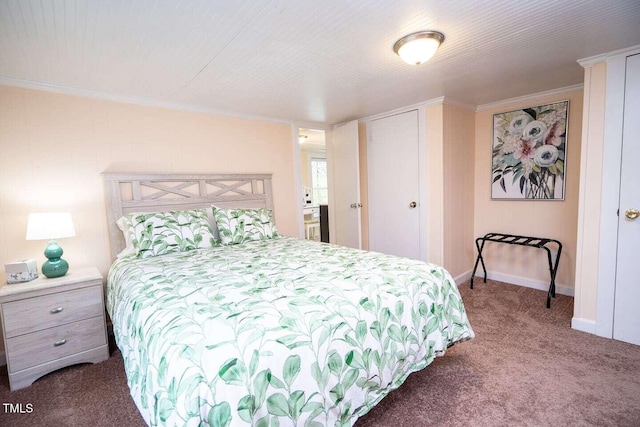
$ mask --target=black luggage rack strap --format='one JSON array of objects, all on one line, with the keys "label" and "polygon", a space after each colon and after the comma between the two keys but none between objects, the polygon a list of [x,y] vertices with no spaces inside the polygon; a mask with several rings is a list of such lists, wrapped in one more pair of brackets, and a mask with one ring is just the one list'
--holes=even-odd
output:
[{"label": "black luggage rack strap", "polygon": [[[547,300],[546,307],[550,309],[551,301],[551,297],[555,297],[555,280],[562,249],[562,245],[560,241],[554,239],[496,233],[489,233],[481,237],[476,239],[475,243],[478,251],[478,256],[475,262],[470,282],[470,288],[473,289],[473,282],[479,261],[481,263],[484,273],[484,281],[486,284],[487,276],[487,271],[482,254],[483,247],[487,241],[539,248],[546,250],[549,265],[550,277],[550,283],[547,295]],[[555,261],[552,258],[551,251],[548,244],[557,244],[557,251]]]}]

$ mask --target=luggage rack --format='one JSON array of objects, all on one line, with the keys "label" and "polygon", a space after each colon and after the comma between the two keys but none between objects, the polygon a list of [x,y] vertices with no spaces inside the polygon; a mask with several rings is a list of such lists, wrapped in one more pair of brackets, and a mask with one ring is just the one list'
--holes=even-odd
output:
[{"label": "luggage rack", "polygon": [[[546,250],[549,265],[550,277],[550,283],[547,295],[547,300],[546,307],[550,309],[551,303],[551,297],[555,297],[555,280],[562,248],[562,244],[558,240],[545,238],[505,234],[499,233],[489,233],[481,237],[476,239],[475,243],[478,250],[478,256],[475,262],[470,282],[470,288],[473,289],[473,283],[478,264],[480,261],[484,272],[484,281],[486,284],[487,276],[487,271],[482,254],[483,247],[487,241],[539,248]],[[553,261],[549,244],[557,244],[557,253],[555,258],[555,262]]]}]

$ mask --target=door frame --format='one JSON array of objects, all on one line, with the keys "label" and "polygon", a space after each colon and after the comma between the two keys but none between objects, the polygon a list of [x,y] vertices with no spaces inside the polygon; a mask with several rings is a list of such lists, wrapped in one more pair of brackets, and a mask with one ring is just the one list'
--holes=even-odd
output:
[{"label": "door frame", "polygon": [[605,114],[604,125],[604,137],[600,227],[598,266],[595,331],[596,335],[613,339],[614,304],[615,296],[617,257],[620,186],[620,177],[622,162],[622,145],[626,62],[626,58],[640,53],[640,45],[613,54],[607,57]]},{"label": "door frame", "polygon": [[[428,261],[428,218],[427,214],[428,210],[428,177],[427,168],[428,164],[427,123],[427,103],[421,103],[416,105],[410,106],[369,117],[362,120],[366,125],[367,163],[367,174],[371,174],[370,163],[370,148],[372,121],[381,119],[417,110],[418,118],[418,146],[419,192],[418,200],[419,216],[419,259],[426,262]],[[370,205],[368,211],[371,215]],[[370,230],[366,231],[370,236]],[[367,176],[367,186],[369,180]]]}]

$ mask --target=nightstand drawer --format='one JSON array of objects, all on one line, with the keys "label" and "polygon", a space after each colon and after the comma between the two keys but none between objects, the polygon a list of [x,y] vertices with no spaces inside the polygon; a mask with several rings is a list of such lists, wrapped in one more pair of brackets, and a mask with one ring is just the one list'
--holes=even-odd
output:
[{"label": "nightstand drawer", "polygon": [[106,338],[104,330],[104,321],[103,316],[92,318],[36,332],[7,339],[7,349],[11,357],[9,363],[9,372],[15,372],[100,346],[106,344]]},{"label": "nightstand drawer", "polygon": [[4,303],[2,308],[6,337],[10,338],[36,331],[58,326],[75,321],[103,315],[102,285],[98,285],[69,291],[55,293],[48,295]]}]

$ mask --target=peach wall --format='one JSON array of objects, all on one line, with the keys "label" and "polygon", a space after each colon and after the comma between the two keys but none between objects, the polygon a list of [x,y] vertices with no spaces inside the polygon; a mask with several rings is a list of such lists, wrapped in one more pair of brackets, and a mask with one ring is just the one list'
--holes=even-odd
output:
[{"label": "peach wall", "polygon": [[76,237],[62,240],[65,256],[71,266],[96,265],[104,275],[110,264],[109,247],[101,173],[105,171],[119,172],[182,173],[272,173],[276,223],[282,234],[297,236],[297,226],[291,125],[286,124],[217,116],[203,113],[186,112],[106,101],[5,86],[0,86],[0,150],[3,162],[0,171],[0,269],[6,262],[33,257],[42,265],[45,242],[24,240],[28,212],[51,211],[70,211],[76,227]]},{"label": "peach wall", "polygon": [[[564,244],[556,282],[566,292],[571,293],[574,287],[575,277],[575,259],[577,240],[577,224],[582,123],[582,91],[578,90],[547,98],[507,105],[477,113],[475,125],[475,191],[474,232],[475,236],[481,236],[489,232],[498,232],[554,238],[559,240]],[[491,200],[490,186],[491,182],[491,155],[493,120],[493,114],[557,101],[569,99],[569,116],[567,148],[565,201],[517,201]],[[487,268],[495,274],[500,275],[500,280],[516,283],[528,282],[532,285],[548,286],[549,280],[548,264],[545,252],[535,248],[519,247],[494,243],[488,244],[483,254]]]},{"label": "peach wall", "polygon": [[443,216],[444,226],[443,235],[444,243],[444,258],[443,265],[451,274],[454,278],[462,276],[470,270],[474,260],[474,219],[474,156],[475,112],[449,104],[445,103],[443,109],[443,200],[444,212]]}]

